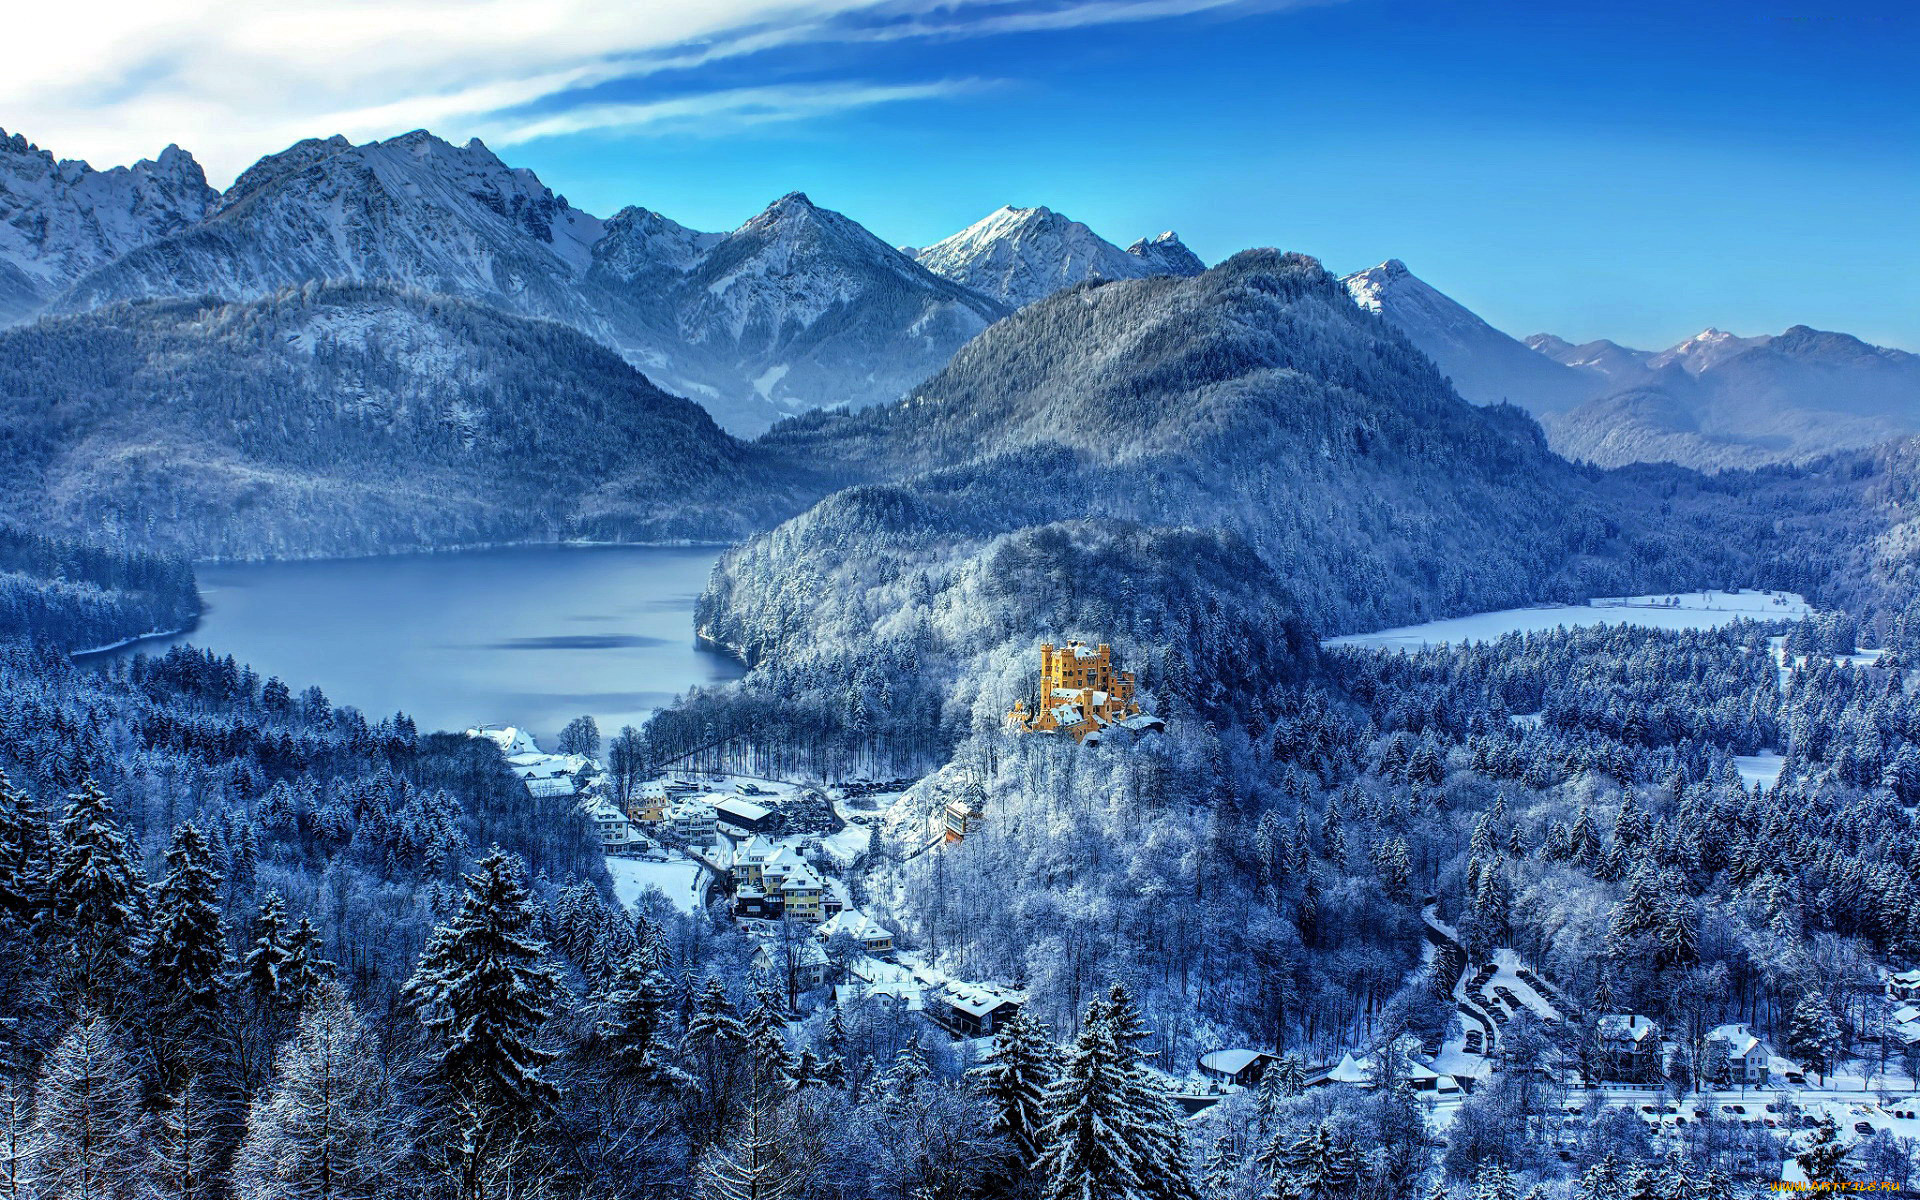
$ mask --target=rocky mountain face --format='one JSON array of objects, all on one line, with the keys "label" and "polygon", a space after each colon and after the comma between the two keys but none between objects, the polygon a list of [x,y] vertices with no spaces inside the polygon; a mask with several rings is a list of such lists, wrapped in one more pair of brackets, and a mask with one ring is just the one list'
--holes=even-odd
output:
[{"label": "rocky mountain face", "polygon": [[1710,470],[1803,460],[1920,431],[1920,356],[1866,343],[1849,335],[1796,326],[1776,336],[1741,337],[1711,328],[1662,352],[1635,351],[1607,341],[1575,346],[1546,334],[1528,339],[1537,351],[1607,382],[1606,394],[1545,421],[1555,448],[1569,456],[1609,466],[1641,461],[1668,461]]},{"label": "rocky mountain face", "polygon": [[589,331],[603,330],[595,306],[579,287],[602,229],[601,221],[568,205],[528,171],[510,169],[477,140],[458,147],[420,131],[384,141],[351,147],[343,139],[309,140],[262,161],[242,175],[208,220],[138,249],[78,280],[56,305],[62,311],[77,312],[129,299],[207,295],[233,300],[253,299],[311,281],[384,282],[486,303],[510,313],[560,320]]},{"label": "rocky mountain face", "polygon": [[1068,286],[1089,280],[1131,279],[1160,274],[1195,275],[1205,267],[1171,232],[1137,242],[1126,252],[1099,237],[1087,226],[1044,207],[1019,208],[1005,206],[965,229],[918,251],[915,259],[933,273],[995,298],[1011,308],[1020,308]]},{"label": "rocky mountain face", "polygon": [[83,162],[56,159],[19,135],[0,130],[0,327],[28,318],[80,276],[133,250],[200,221],[218,198],[191,154],[169,145],[155,160],[142,160],[130,167],[95,170]]},{"label": "rocky mountain face", "polygon": [[1394,259],[1345,277],[1343,281],[1357,305],[1384,318],[1438,364],[1461,396],[1475,404],[1513,403],[1537,415],[1566,411],[1604,389],[1593,378],[1550,359],[1495,328],[1462,305],[1413,275],[1401,261]]},{"label": "rocky mountain face", "polygon": [[[994,300],[931,274],[845,217],[788,195],[732,233],[697,233],[646,209],[630,208],[605,222],[568,204],[528,171],[510,168],[477,140],[459,147],[420,131],[356,147],[340,137],[306,140],[254,164],[216,201],[209,192],[195,218],[119,254],[88,262],[53,307],[77,313],[124,300],[207,295],[247,301],[315,280],[389,283],[482,303],[518,315],[560,321],[619,352],[668,388],[691,396],[737,433],[755,434],[781,417],[816,407],[887,403],[940,367],[957,347],[1007,311]],[[0,268],[0,300],[36,292]]]},{"label": "rocky mountain face", "polygon": [[732,540],[799,510],[822,492],[807,470],[724,434],[699,406],[658,390],[612,352],[565,326],[389,284],[305,284],[250,301],[154,300],[47,319],[0,335],[0,426],[13,431],[0,458],[0,516],[55,535],[85,535],[110,546],[220,559],[365,554],[462,545],[582,537],[600,540]]},{"label": "rocky mountain face", "polygon": [[942,365],[957,348],[1007,312],[997,301],[930,272],[846,217],[795,193],[782,198],[729,234],[698,233],[643,209],[629,209],[615,217],[595,251],[587,284],[603,301],[614,344],[663,386],[702,401],[731,430],[756,434],[780,417],[823,407],[863,407],[896,399]]},{"label": "rocky mountain face", "polygon": [[1139,257],[1154,269],[1153,273],[1183,276],[1197,275],[1206,269],[1205,263],[1179,239],[1178,235],[1172,231],[1165,231],[1153,237],[1139,239],[1126,248],[1126,252]]}]

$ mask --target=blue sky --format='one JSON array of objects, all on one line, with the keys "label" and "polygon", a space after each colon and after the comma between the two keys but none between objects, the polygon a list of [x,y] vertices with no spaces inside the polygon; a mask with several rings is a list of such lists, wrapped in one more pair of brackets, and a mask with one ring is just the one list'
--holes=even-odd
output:
[{"label": "blue sky", "polygon": [[591,209],[638,202],[696,227],[731,228],[782,190],[801,189],[895,242],[925,244],[1005,203],[1050,205],[1120,243],[1170,226],[1211,262],[1249,244],[1301,249],[1344,271],[1394,256],[1504,329],[1663,346],[1712,324],[1751,334],[1802,321],[1920,350],[1920,87],[1914,83],[1920,19],[1890,4],[1823,19],[1797,4],[1426,4],[1392,0],[1353,1],[1273,12],[1234,12],[990,37],[790,48],[682,74],[608,85],[601,91],[641,97],[763,80],[958,84],[953,93],[712,136],[588,134],[532,140],[505,151]]},{"label": "blue sky", "polygon": [[1172,227],[1209,261],[1254,244],[1306,250],[1341,272],[1395,257],[1502,328],[1663,347],[1710,324],[1749,334],[1802,322],[1920,350],[1920,5],[1799,0],[1536,3],[1388,0],[779,0],[305,0],[291,7],[240,0],[102,0],[100,5],[35,6],[20,34],[46,49],[0,76],[0,122],[66,155],[121,163],[175,141],[198,154],[217,183],[300,136],[343,132],[359,141],[424,126],[455,140],[476,135],[592,212],[640,203],[697,228],[729,229],[785,191],[803,190],[897,243],[926,244],[1008,203],[1058,208],[1119,243]]}]

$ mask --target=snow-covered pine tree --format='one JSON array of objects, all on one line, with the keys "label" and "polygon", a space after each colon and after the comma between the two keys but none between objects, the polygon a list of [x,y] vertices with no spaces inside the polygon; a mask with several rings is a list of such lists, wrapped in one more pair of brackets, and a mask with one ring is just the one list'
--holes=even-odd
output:
[{"label": "snow-covered pine tree", "polygon": [[321,985],[334,977],[337,965],[323,956],[323,941],[322,936],[309,917],[303,915],[289,938],[289,955],[285,970],[287,986],[292,995],[304,1003],[306,999],[316,994]]},{"label": "snow-covered pine tree", "polygon": [[293,955],[284,902],[278,892],[268,892],[260,903],[253,923],[251,944],[244,961],[247,994],[258,1014],[271,1021],[286,1014],[298,1005],[299,999],[290,986],[287,968]]},{"label": "snow-covered pine tree", "polygon": [[1042,1148],[1038,1167],[1045,1180],[1044,1200],[1140,1200],[1150,1194],[1136,1172],[1134,1151],[1127,1141],[1135,1131],[1135,1116],[1128,1099],[1130,1068],[1106,1021],[1104,1002],[1096,1000],[1046,1097],[1047,1123],[1040,1136]]},{"label": "snow-covered pine tree", "polygon": [[44,890],[43,872],[45,833],[44,825],[26,793],[14,787],[4,772],[0,772],[0,935],[10,927],[19,930],[31,927],[38,918]]},{"label": "snow-covered pine tree", "polygon": [[1807,1144],[1794,1158],[1809,1182],[1816,1184],[1833,1184],[1843,1182],[1847,1177],[1845,1162],[1850,1147],[1840,1141],[1837,1125],[1829,1114],[1824,1117]]},{"label": "snow-covered pine tree", "polygon": [[339,983],[326,982],[313,994],[281,1059],[271,1089],[254,1102],[245,1139],[234,1162],[235,1191],[249,1200],[373,1200],[392,1193],[391,1170],[406,1154],[405,1115],[393,1097],[378,1040],[357,1013]]},{"label": "snow-covered pine tree", "polygon": [[731,1121],[740,1068],[749,1048],[748,1035],[718,977],[709,976],[699,993],[696,1005],[687,1021],[682,1043],[686,1059],[690,1062],[699,1092],[697,1140],[705,1142],[718,1138]]},{"label": "snow-covered pine tree", "polygon": [[151,1183],[138,1109],[136,1085],[105,1017],[84,1008],[46,1060],[36,1092],[35,1155],[35,1200],[145,1200]]},{"label": "snow-covered pine tree", "polygon": [[784,1009],[778,996],[771,991],[763,990],[758,993],[756,1003],[743,1022],[746,1033],[753,1070],[762,1087],[774,1090],[789,1089],[793,1081],[793,1060],[786,1041],[786,1025]]},{"label": "snow-covered pine tree", "polygon": [[1045,1097],[1059,1069],[1059,1056],[1044,1022],[1022,1010],[1005,1022],[995,1036],[990,1055],[979,1073],[984,1091],[994,1109],[994,1127],[1010,1140],[1021,1163],[1030,1169],[1040,1155],[1040,1136],[1045,1124]]},{"label": "snow-covered pine tree", "polygon": [[1197,1200],[1183,1133],[1185,1122],[1164,1086],[1146,1068],[1143,1046],[1151,1037],[1126,986],[1115,982],[1106,997],[1104,1017],[1126,1070],[1126,1100],[1137,1132],[1132,1142],[1138,1157],[1136,1171],[1146,1195],[1157,1200]]},{"label": "snow-covered pine tree", "polygon": [[537,913],[513,859],[496,847],[464,878],[467,890],[457,915],[436,929],[403,993],[416,1005],[421,1021],[437,1039],[429,1084],[450,1096],[471,1100],[487,1123],[538,1124],[558,1098],[543,1069],[554,1055],[533,1043],[548,1014],[560,983],[545,957],[545,944],[530,935]]},{"label": "snow-covered pine tree", "polygon": [[1804,1067],[1818,1073],[1823,1079],[1832,1070],[1841,1046],[1842,1034],[1837,1020],[1824,995],[1810,990],[1802,996],[1792,1012],[1786,1040],[1789,1055],[1799,1060]]},{"label": "snow-covered pine tree", "polygon": [[104,792],[89,779],[70,795],[57,832],[48,887],[56,968],[63,997],[78,1007],[114,1011],[137,993],[147,917],[146,881],[137,856],[113,817],[111,805]]},{"label": "snow-covered pine tree", "polygon": [[155,1055],[166,1089],[178,1088],[185,1076],[204,1069],[220,1055],[216,1042],[221,1029],[226,990],[228,944],[220,909],[220,877],[213,865],[210,847],[198,827],[190,823],[176,828],[167,853],[167,873],[154,890],[153,927],[148,956],[151,986],[155,997]]},{"label": "snow-covered pine tree", "polygon": [[1502,1162],[1487,1162],[1475,1175],[1470,1200],[1519,1200],[1518,1187],[1507,1167]]}]

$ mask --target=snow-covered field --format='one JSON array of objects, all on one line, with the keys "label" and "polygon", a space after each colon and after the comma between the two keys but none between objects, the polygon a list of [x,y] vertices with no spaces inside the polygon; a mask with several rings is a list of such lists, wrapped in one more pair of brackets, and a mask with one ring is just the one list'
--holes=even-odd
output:
[{"label": "snow-covered field", "polygon": [[607,857],[606,865],[613,880],[617,897],[623,905],[631,906],[648,886],[656,887],[682,911],[692,913],[700,911],[704,882],[705,868],[690,859],[677,858],[663,862]]},{"label": "snow-covered field", "polygon": [[1784,763],[1783,756],[1771,752],[1748,756],[1735,756],[1734,762],[1744,782],[1750,787],[1757,783],[1770,787],[1777,781]]},{"label": "snow-covered field", "polygon": [[1438,645],[1491,641],[1509,633],[1616,624],[1672,630],[1717,628],[1739,619],[1802,619],[1812,611],[1803,598],[1793,593],[1744,590],[1732,593],[1719,591],[1626,597],[1595,598],[1584,605],[1563,605],[1503,610],[1368,633],[1342,636],[1323,641],[1325,647],[1408,650]]}]

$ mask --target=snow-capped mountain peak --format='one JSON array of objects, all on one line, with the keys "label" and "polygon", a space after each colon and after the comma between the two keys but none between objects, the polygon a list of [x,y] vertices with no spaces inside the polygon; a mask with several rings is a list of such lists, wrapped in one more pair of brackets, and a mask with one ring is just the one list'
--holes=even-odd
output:
[{"label": "snow-capped mountain peak", "polygon": [[1655,368],[1678,365],[1691,374],[1697,375],[1749,349],[1766,345],[1771,339],[1767,336],[1743,337],[1709,326],[1701,332],[1652,357],[1648,364]]},{"label": "snow-capped mountain peak", "polygon": [[1205,263],[1184,244],[1175,232],[1168,230],[1150,238],[1139,239],[1126,248],[1126,252],[1141,259],[1160,273],[1182,276],[1197,275],[1206,269]]},{"label": "snow-capped mountain peak", "polygon": [[1006,205],[972,225],[921,250],[915,260],[934,273],[994,297],[1018,308],[1072,284],[1091,279],[1127,279],[1165,272],[1142,255],[1129,254],[1098,236],[1087,226],[1043,206],[1023,208]]},{"label": "snow-capped mountain peak", "polygon": [[185,151],[171,144],[155,158],[99,171],[79,160],[58,160],[20,135],[0,130],[0,325],[28,314],[84,273],[203,218],[216,197],[198,163]]}]

